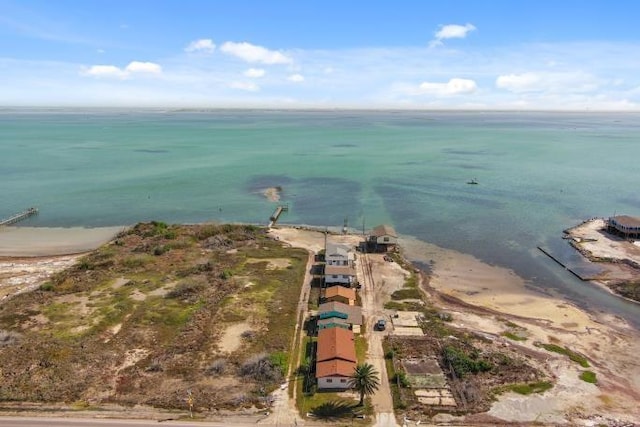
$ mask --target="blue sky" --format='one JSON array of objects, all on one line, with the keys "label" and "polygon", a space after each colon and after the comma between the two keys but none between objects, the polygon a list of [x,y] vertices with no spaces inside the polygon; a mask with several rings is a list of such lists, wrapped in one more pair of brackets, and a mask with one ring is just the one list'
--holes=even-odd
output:
[{"label": "blue sky", "polygon": [[502,109],[597,110],[640,110],[640,31],[637,24],[640,2],[628,1],[425,1],[226,1],[71,1],[0,0],[0,106],[111,106],[194,107]]}]

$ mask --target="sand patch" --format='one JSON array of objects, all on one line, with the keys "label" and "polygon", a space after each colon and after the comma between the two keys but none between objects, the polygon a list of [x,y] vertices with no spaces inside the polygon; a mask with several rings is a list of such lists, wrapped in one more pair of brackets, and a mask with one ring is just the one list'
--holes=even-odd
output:
[{"label": "sand patch", "polygon": [[82,228],[83,227],[61,228],[29,227],[0,227],[0,256],[9,257],[30,257],[53,256],[82,253],[91,251],[114,238],[117,234],[126,228],[122,227]]},{"label": "sand patch", "polygon": [[146,299],[146,295],[139,290],[137,289],[130,294],[130,298],[135,301],[143,301]]},{"label": "sand patch", "polygon": [[178,283],[176,280],[175,282],[171,282],[164,285],[148,293],[149,296],[159,296],[163,297],[167,295]]},{"label": "sand patch", "polygon": [[111,284],[112,289],[118,289],[123,286],[130,282],[130,280],[126,278],[122,277],[118,278],[117,277],[112,285]]},{"label": "sand patch", "polygon": [[261,259],[253,258],[249,258],[245,261],[250,264],[256,263],[267,262],[266,270],[275,270],[290,267],[291,263],[290,259],[286,258],[267,258]]},{"label": "sand patch", "polygon": [[0,301],[8,297],[35,289],[45,282],[53,274],[70,267],[76,263],[80,256],[78,255],[63,256],[36,258],[0,258]]},{"label": "sand patch", "polygon": [[248,321],[228,325],[225,330],[218,344],[221,351],[231,353],[239,349],[242,343],[242,335],[244,332],[253,330],[253,329]]},{"label": "sand patch", "polygon": [[134,349],[130,349],[125,352],[125,357],[123,363],[115,370],[119,372],[123,370],[134,365],[145,358],[150,354],[149,350],[141,348],[136,348]]},{"label": "sand patch", "polygon": [[280,200],[281,199],[282,187],[278,186],[274,186],[276,187],[270,187],[263,190],[261,192],[266,199],[272,202],[276,202]]}]

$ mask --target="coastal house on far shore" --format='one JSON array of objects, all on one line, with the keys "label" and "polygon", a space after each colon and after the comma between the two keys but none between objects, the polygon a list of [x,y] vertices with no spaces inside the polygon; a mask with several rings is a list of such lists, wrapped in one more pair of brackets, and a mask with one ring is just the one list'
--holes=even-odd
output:
[{"label": "coastal house on far shore", "polygon": [[350,388],[350,378],[353,374],[356,367],[357,359],[356,357],[354,336],[352,331],[338,327],[319,330],[318,335],[316,361],[316,376],[318,383],[318,389],[330,389],[345,390]]},{"label": "coastal house on far shore", "polygon": [[640,218],[624,215],[611,217],[607,221],[607,230],[609,233],[617,235],[626,239],[636,240],[640,240]]},{"label": "coastal house on far shore", "polygon": [[369,250],[372,250],[376,252],[387,252],[395,249],[395,248],[398,243],[398,236],[395,230],[390,225],[379,225],[372,230],[368,240],[368,244]]},{"label": "coastal house on far shore", "polygon": [[326,265],[343,266],[348,266],[353,267],[355,263],[355,253],[353,249],[348,245],[330,242],[327,242],[326,246],[325,255],[325,259]]},{"label": "coastal house on far shore", "polygon": [[356,293],[355,289],[343,287],[344,286],[335,286],[324,289],[321,296],[324,302],[328,302],[335,301],[343,303],[351,306],[355,305],[356,297]]}]

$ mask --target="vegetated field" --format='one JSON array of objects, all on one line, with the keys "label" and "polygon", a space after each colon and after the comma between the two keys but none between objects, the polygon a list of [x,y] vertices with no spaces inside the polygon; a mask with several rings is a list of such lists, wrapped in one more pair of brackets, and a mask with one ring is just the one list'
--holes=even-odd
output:
[{"label": "vegetated field", "polygon": [[20,295],[0,305],[0,349],[0,401],[116,403],[128,405],[143,404],[166,408],[186,408],[187,390],[192,390],[195,409],[262,407],[265,396],[281,382],[285,373],[296,320],[296,309],[308,254],[304,251],[287,247],[269,237],[264,229],[241,225],[204,225],[182,226],[154,222],[139,224],[84,258],[74,267],[58,274],[36,291]]},{"label": "vegetated field", "polygon": [[[458,406],[456,411],[474,413],[488,410],[496,394],[509,390],[533,392],[542,392],[551,387],[548,376],[535,367],[538,361],[532,359],[532,355],[522,353],[514,347],[505,347],[497,342],[450,326],[434,308],[428,305],[420,310],[426,318],[422,325],[425,337],[402,337],[396,336],[387,338],[384,343],[386,358],[392,357],[387,363],[392,372],[389,376],[399,375],[402,379],[405,374],[402,365],[402,360],[435,357],[450,386]],[[394,406],[409,417],[417,416],[429,409],[419,402],[412,389],[403,387],[393,382],[392,387]]]}]

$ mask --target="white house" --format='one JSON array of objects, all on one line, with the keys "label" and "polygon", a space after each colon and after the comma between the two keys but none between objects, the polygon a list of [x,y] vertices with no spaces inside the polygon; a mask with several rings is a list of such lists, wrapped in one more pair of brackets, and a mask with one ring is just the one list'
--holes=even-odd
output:
[{"label": "white house", "polygon": [[352,267],[348,266],[336,265],[326,265],[324,273],[325,279],[325,283],[327,286],[338,285],[343,285],[349,287],[356,283],[356,270]]},{"label": "white house", "polygon": [[332,389],[345,390],[350,387],[350,378],[353,374],[357,363],[354,336],[352,331],[338,327],[332,327],[334,328],[322,329],[318,332],[316,363],[316,376],[318,383],[318,389]]},{"label": "white house", "polygon": [[325,260],[327,265],[346,266],[353,266],[355,261],[355,253],[350,246],[343,244],[335,243],[331,242],[327,242],[325,254]]},{"label": "white house", "polygon": [[393,249],[397,245],[398,241],[398,236],[392,226],[386,225],[379,225],[373,229],[369,238],[369,244],[374,246],[374,248],[377,252],[379,250],[386,251]]}]

